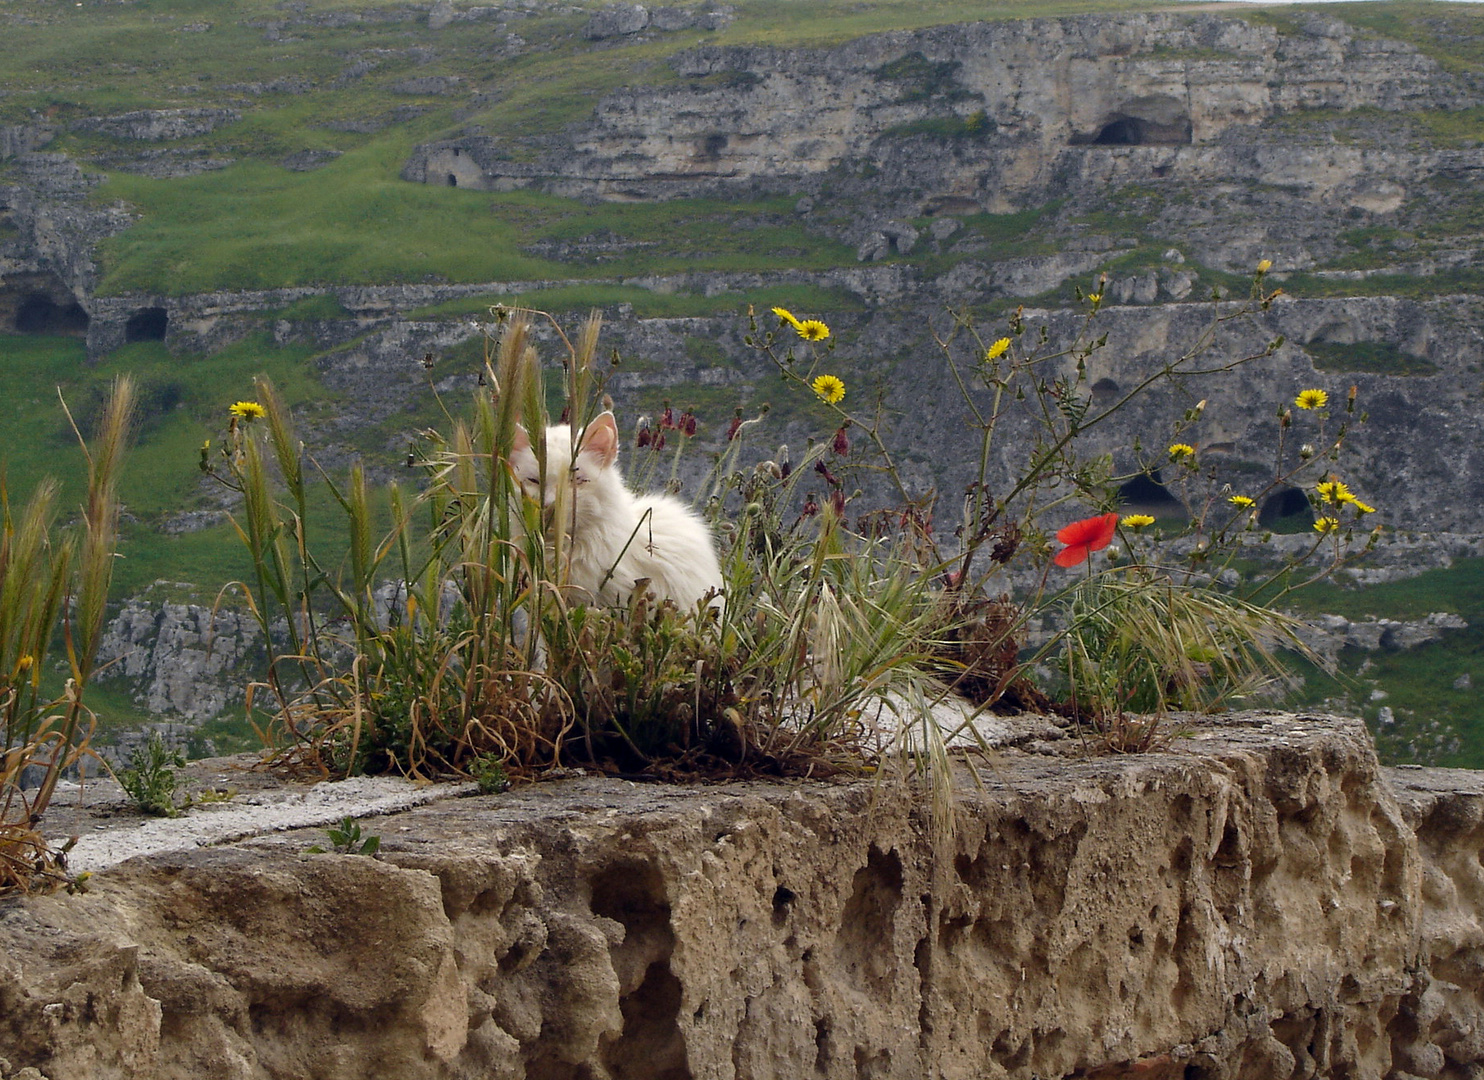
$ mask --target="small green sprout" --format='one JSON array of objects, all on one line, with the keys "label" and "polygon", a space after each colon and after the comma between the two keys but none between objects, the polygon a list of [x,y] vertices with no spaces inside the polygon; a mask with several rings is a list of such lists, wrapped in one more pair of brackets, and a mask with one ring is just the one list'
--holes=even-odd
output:
[{"label": "small green sprout", "polygon": [[372,856],[378,852],[380,844],[380,835],[369,835],[362,839],[362,831],[358,822],[352,816],[344,816],[338,827],[332,826],[325,831],[333,847],[327,848],[317,843],[306,850],[314,854],[334,852],[342,854]]}]

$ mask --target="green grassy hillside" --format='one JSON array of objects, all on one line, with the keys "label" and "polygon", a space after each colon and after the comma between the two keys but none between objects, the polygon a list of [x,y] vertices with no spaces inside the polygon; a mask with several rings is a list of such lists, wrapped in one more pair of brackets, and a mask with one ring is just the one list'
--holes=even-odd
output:
[{"label": "green grassy hillside", "polygon": [[[696,44],[824,45],[867,33],[991,17],[1005,19],[1181,5],[1028,0],[985,6],[948,0],[928,5],[889,0],[847,3],[758,0],[738,2],[735,21],[719,32],[677,31],[642,41],[588,42],[580,32],[587,14],[517,14],[430,30],[424,11],[375,0],[315,3],[308,22],[261,0],[52,5],[0,0],[8,46],[0,57],[0,124],[45,121],[64,126],[83,117],[161,108],[232,109],[241,117],[194,138],[152,145],[77,129],[65,130],[49,148],[71,153],[108,177],[92,194],[100,204],[125,204],[137,214],[136,225],[103,245],[101,291],[179,294],[222,289],[329,283],[517,280],[625,275],[693,269],[819,268],[852,262],[852,252],[798,224],[782,200],[748,204],[589,204],[530,193],[497,194],[403,183],[397,173],[417,143],[474,129],[503,139],[517,158],[546,134],[587,116],[600,95],[619,86],[662,83],[675,78],[665,58]],[[1374,32],[1408,39],[1450,66],[1479,68],[1480,15],[1451,4],[1412,2],[1326,6]],[[612,262],[559,262],[522,253],[533,245],[599,234],[629,243],[634,249]],[[126,159],[157,145],[185,160],[226,166],[169,180],[133,174]],[[1484,138],[1484,110],[1419,119],[1442,129],[1421,134],[1455,142]],[[1233,11],[1289,26],[1297,13],[1285,8]],[[284,165],[307,152],[324,163],[300,172]],[[520,36],[519,52],[508,56],[497,43],[507,33]],[[919,253],[913,260],[930,271],[943,269]],[[1015,238],[1034,249],[1036,234]],[[1440,223],[1451,236],[1463,223]]]}]

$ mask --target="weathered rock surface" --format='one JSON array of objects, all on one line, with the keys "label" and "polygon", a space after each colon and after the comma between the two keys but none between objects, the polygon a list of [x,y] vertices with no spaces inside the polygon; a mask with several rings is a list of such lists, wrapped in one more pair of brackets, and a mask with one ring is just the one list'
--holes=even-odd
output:
[{"label": "weathered rock surface", "polygon": [[1199,727],[1169,753],[1092,760],[1008,751],[974,783],[961,783],[957,837],[934,842],[922,794],[888,784],[748,784],[686,789],[587,779],[426,806],[368,823],[383,839],[381,858],[304,854],[309,835],[271,835],[201,851],[135,859],[96,875],[88,895],[11,901],[0,907],[0,1045],[11,1069],[34,1066],[52,1080],[177,1077],[840,1078],[1119,1077],[1474,1077],[1483,1063],[1484,785],[1477,774],[1405,769],[1382,773],[1361,724],[1331,717],[1247,713]]},{"label": "weathered rock surface", "polygon": [[[1072,188],[1113,186],[1150,173],[1179,180],[1255,178],[1310,187],[1318,195],[1359,198],[1348,190],[1381,162],[1360,149],[1323,146],[1274,154],[1251,137],[1262,122],[1293,110],[1371,108],[1390,111],[1461,107],[1478,101],[1477,91],[1404,43],[1361,35],[1337,20],[1311,20],[1299,35],[1225,16],[1160,13],[989,22],[874,35],[828,49],[701,47],[673,57],[678,84],[615,91],[600,102],[590,122],[574,128],[537,161],[510,157],[496,138],[479,135],[421,146],[402,172],[406,179],[498,190],[530,185],[566,194],[648,198],[748,190],[795,190],[808,181],[869,165],[875,208],[912,216],[948,207],[1001,212]],[[649,12],[638,4],[602,8],[589,25],[590,37],[636,34],[649,26]],[[1396,178],[1390,166],[1366,182],[1413,182],[1427,169],[1403,152],[1390,163],[1410,175]],[[939,131],[930,154],[920,135]]]},{"label": "weathered rock surface", "polygon": [[1441,639],[1446,631],[1466,629],[1469,624],[1459,616],[1450,612],[1433,612],[1419,619],[1403,620],[1370,618],[1354,620],[1338,615],[1319,615],[1309,622],[1314,633],[1305,639],[1319,653],[1333,657],[1343,648],[1349,647],[1368,651],[1400,651]]},{"label": "weathered rock surface", "polygon": [[233,122],[241,117],[236,110],[221,108],[177,108],[173,109],[139,110],[110,116],[79,120],[74,126],[80,130],[94,132],[116,138],[150,141],[178,140],[206,134],[222,124]]},{"label": "weathered rock surface", "polygon": [[167,602],[155,604],[139,597],[125,602],[109,624],[99,647],[99,663],[105,666],[101,678],[106,681],[125,680],[137,688],[140,702],[153,715],[199,721],[215,718],[231,706],[241,704],[248,681],[261,675],[266,663],[258,626],[241,611]]}]

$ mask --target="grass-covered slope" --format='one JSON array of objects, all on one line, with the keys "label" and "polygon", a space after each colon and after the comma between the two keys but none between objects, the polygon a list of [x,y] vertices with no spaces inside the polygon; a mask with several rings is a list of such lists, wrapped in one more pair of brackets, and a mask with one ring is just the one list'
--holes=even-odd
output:
[{"label": "grass-covered slope", "polygon": [[[1029,0],[984,6],[946,0],[931,5],[879,0],[851,4],[763,0],[735,4],[735,18],[720,31],[686,30],[594,42],[582,34],[591,6],[478,8],[481,17],[431,29],[426,8],[381,2],[318,2],[300,11],[256,0],[231,3],[148,0],[127,4],[46,5],[0,0],[8,47],[0,55],[0,124],[49,123],[60,130],[52,145],[107,175],[92,197],[128,206],[137,216],[134,226],[103,244],[101,292],[183,293],[280,285],[601,277],[700,269],[816,269],[853,262],[853,251],[795,221],[782,201],[735,204],[592,204],[529,193],[486,193],[401,182],[398,172],[417,143],[472,130],[498,138],[515,159],[540,152],[543,138],[589,116],[599,96],[618,87],[671,82],[670,54],[700,44],[828,45],[867,33],[970,20],[1180,7],[1168,4]],[[1410,2],[1325,6],[1370,32],[1412,41],[1451,69],[1479,70],[1480,15],[1459,5]],[[150,142],[99,133],[86,120],[148,109],[217,109],[237,114],[196,137]],[[1414,138],[1461,145],[1484,137],[1484,110],[1406,118]],[[544,257],[534,252],[595,235],[612,241],[601,259]],[[1233,12],[1293,29],[1298,10],[1234,8]],[[164,167],[202,173],[161,179],[139,174]],[[1465,194],[1456,201],[1467,220],[1484,211]],[[1450,237],[1476,221],[1432,221]],[[1380,251],[1367,246],[1357,258],[1380,265]]]}]

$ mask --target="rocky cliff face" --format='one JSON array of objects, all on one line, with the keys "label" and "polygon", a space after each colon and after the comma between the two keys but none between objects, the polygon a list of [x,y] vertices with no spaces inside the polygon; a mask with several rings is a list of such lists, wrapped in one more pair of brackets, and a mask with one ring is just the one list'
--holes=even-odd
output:
[{"label": "rocky cliff face", "polygon": [[88,310],[98,280],[93,250],[99,241],[125,228],[131,219],[124,209],[91,207],[84,197],[92,183],[75,162],[64,155],[39,151],[51,134],[43,128],[5,128],[0,136],[0,163],[14,156],[16,183],[0,182],[0,332],[86,334],[90,319]]},{"label": "rocky cliff face", "polygon": [[707,1078],[1070,1078],[1473,1077],[1484,1062],[1483,790],[1474,774],[1379,769],[1362,726],[1335,718],[1270,714],[1235,716],[1177,743],[1170,753],[1091,760],[1055,753],[1068,739],[1007,753],[976,785],[964,778],[956,838],[934,841],[919,796],[888,784],[639,788],[611,781],[566,781],[503,796],[446,801],[364,824],[384,839],[380,858],[304,854],[310,835],[267,835],[207,850],[138,858],[95,875],[88,895],[7,902],[0,910],[0,1039],[9,1072],[34,1067],[48,1078],[298,1077]]},{"label": "rocky cliff face", "polygon": [[[480,135],[423,146],[403,170],[407,180],[498,190],[527,185],[572,195],[647,199],[711,193],[818,191],[826,183],[849,185],[849,174],[866,170],[877,213],[889,215],[1012,210],[1073,190],[1087,191],[1152,176],[1177,182],[1262,180],[1305,184],[1319,197],[1348,202],[1400,198],[1385,184],[1416,182],[1429,163],[1403,152],[1383,163],[1331,146],[1311,158],[1269,150],[1261,125],[1300,110],[1461,108],[1478,102],[1478,92],[1405,44],[1363,37],[1339,21],[1309,16],[1299,35],[1216,15],[1132,14],[994,22],[876,35],[834,49],[700,48],[672,58],[677,85],[619,91],[602,99],[589,122],[572,128],[534,162],[510,153],[509,139]],[[1477,169],[1484,157],[1465,153],[1468,167]]]},{"label": "rocky cliff face", "polygon": [[138,689],[139,703],[153,715],[196,721],[212,719],[242,702],[247,682],[260,674],[266,661],[257,625],[241,611],[173,603],[152,603],[140,597],[127,600],[108,626],[98,652],[103,682],[124,681]]},{"label": "rocky cliff face", "polygon": [[[1274,355],[1236,369],[1185,379],[1180,395],[1154,394],[1086,435],[1089,451],[1113,453],[1117,469],[1133,470],[1135,438],[1165,431],[1197,399],[1209,405],[1191,435],[1224,478],[1243,489],[1270,468],[1277,435],[1275,410],[1305,386],[1327,386],[1338,396],[1354,384],[1369,422],[1356,427],[1347,443],[1349,466],[1388,523],[1419,531],[1484,533],[1484,450],[1471,435],[1484,421],[1484,386],[1477,375],[1484,344],[1484,305],[1474,296],[1428,300],[1374,297],[1281,300],[1261,316],[1224,325],[1207,356],[1224,360],[1258,353],[1279,336],[1286,342]],[[933,304],[1017,294],[1003,264],[965,260],[948,276],[931,280],[899,267],[792,275],[798,282],[851,291],[868,307],[864,314],[831,316],[841,351],[835,362],[854,384],[883,385],[896,409],[895,440],[905,448],[909,478],[921,491],[959,492],[970,479],[971,456],[957,452],[966,420],[951,373],[920,318],[902,319],[901,310],[933,310]],[[357,416],[376,419],[395,411],[426,379],[413,357],[444,354],[483,332],[469,321],[406,321],[395,314],[398,303],[433,303],[479,292],[478,286],[423,286],[335,290],[340,303],[361,317],[278,326],[283,340],[310,340],[327,349],[321,374]],[[736,399],[702,418],[719,435],[733,405],[755,406],[777,395],[771,368],[743,343],[747,323],[741,318],[637,319],[618,317],[605,330],[607,344],[646,363],[643,371],[618,371],[611,390],[625,412],[659,393],[731,393]],[[1097,322],[1110,344],[1088,361],[1095,402],[1107,405],[1197,339],[1229,306],[1189,299],[1176,304],[1157,291],[1178,279],[1174,264],[1163,275],[1150,273],[1151,304],[1137,304],[1138,278],[1114,279],[1128,290],[1130,303],[1105,307]],[[171,340],[187,350],[216,347],[260,325],[246,314],[301,297],[307,289],[159,300],[169,319]],[[1017,476],[1033,431],[1029,417],[1011,417],[990,480],[1004,486]],[[1026,310],[1032,338],[1044,325],[1054,341],[1072,341],[1083,316],[1075,311]],[[105,300],[91,331],[95,337],[120,327],[134,300]],[[818,433],[793,420],[771,423],[766,439],[799,444]],[[1388,346],[1397,374],[1367,370],[1366,346]],[[741,292],[764,283],[760,275],[735,275],[716,282]],[[688,352],[687,343],[700,337],[715,347],[707,358]],[[452,391],[475,370],[445,373]],[[685,284],[670,278],[647,282],[659,290]],[[511,291],[542,283],[513,283]]]}]

